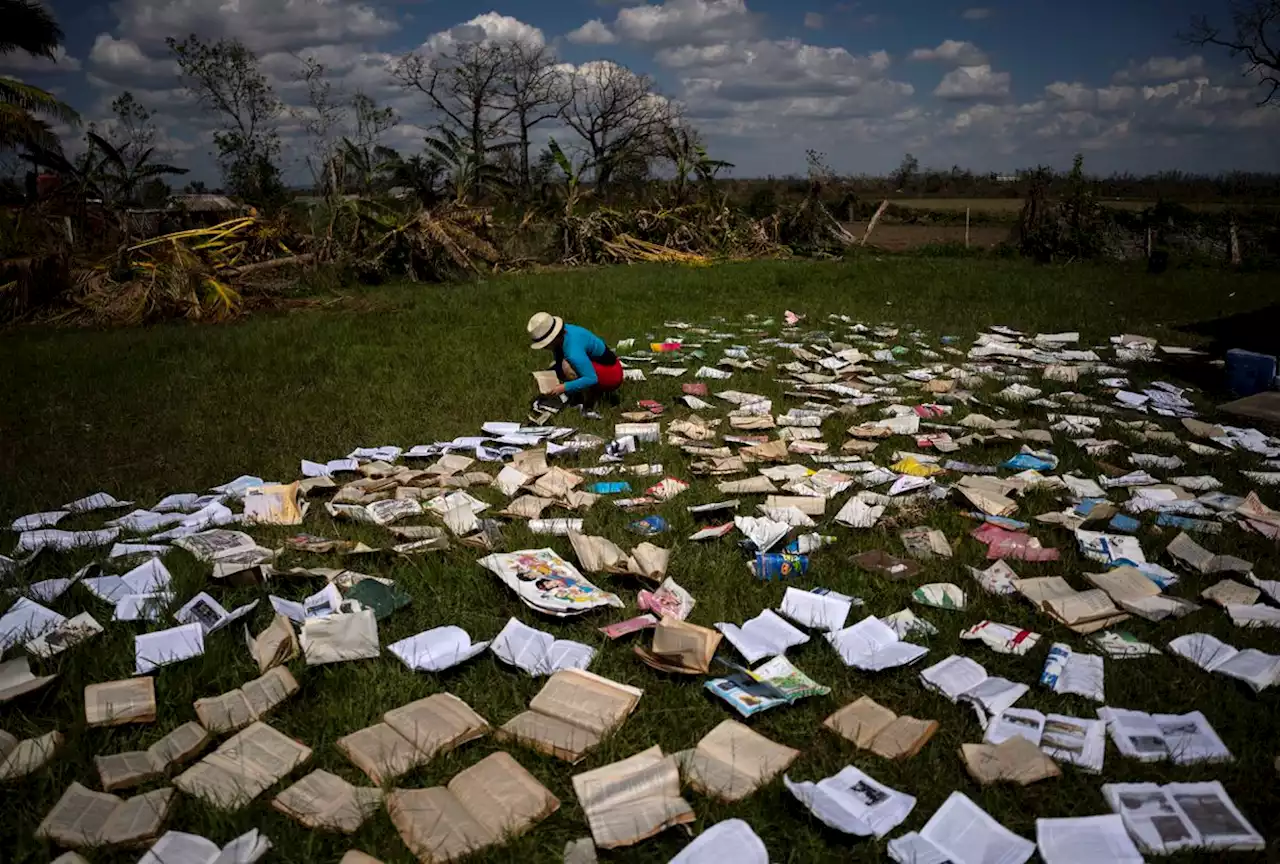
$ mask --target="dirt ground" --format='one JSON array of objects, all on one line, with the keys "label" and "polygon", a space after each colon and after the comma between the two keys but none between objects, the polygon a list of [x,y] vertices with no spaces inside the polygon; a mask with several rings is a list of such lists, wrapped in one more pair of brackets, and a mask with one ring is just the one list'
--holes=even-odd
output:
[{"label": "dirt ground", "polygon": [[[963,226],[890,225],[879,224],[875,229],[867,245],[891,251],[901,251],[936,243],[964,243],[965,230]],[[980,248],[993,248],[1009,238],[1010,226],[986,225],[970,227],[970,246]],[[855,237],[861,239],[866,229],[866,222],[845,223],[846,228]]]}]

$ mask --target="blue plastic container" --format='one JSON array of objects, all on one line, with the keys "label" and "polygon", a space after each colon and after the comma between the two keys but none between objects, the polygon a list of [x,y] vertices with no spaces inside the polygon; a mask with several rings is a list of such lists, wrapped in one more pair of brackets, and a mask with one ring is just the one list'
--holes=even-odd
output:
[{"label": "blue plastic container", "polygon": [[1275,356],[1261,354],[1240,349],[1232,349],[1226,352],[1225,366],[1229,391],[1239,397],[1247,397],[1271,388],[1277,376],[1277,360]]}]

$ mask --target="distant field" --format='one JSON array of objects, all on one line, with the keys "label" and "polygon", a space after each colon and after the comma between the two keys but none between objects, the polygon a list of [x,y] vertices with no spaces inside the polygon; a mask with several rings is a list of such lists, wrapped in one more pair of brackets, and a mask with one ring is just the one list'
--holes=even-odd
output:
[{"label": "distant field", "polygon": [[[1019,211],[1023,203],[1022,198],[903,198],[890,200],[893,205],[910,208],[933,210],[962,210],[969,208],[975,211],[1008,213]],[[1116,199],[1101,201],[1105,206],[1129,210],[1142,210],[1156,203],[1150,200],[1127,200]],[[1231,205],[1219,202],[1197,202],[1183,205],[1192,210],[1212,212],[1221,210]]]}]

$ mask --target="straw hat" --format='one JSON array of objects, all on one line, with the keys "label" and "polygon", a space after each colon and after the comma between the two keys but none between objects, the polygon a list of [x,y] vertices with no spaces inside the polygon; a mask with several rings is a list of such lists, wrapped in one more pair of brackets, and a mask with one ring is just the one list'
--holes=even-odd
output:
[{"label": "straw hat", "polygon": [[530,317],[527,327],[531,342],[531,349],[542,349],[548,347],[562,332],[564,324],[562,318],[543,312],[539,312]]}]

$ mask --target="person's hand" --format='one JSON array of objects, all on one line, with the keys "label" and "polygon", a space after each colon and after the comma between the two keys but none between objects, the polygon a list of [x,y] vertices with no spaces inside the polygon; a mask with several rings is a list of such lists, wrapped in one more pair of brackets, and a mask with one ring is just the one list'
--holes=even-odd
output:
[{"label": "person's hand", "polygon": [[557,396],[562,395],[566,392],[564,384],[558,384],[551,390],[549,395]]}]

